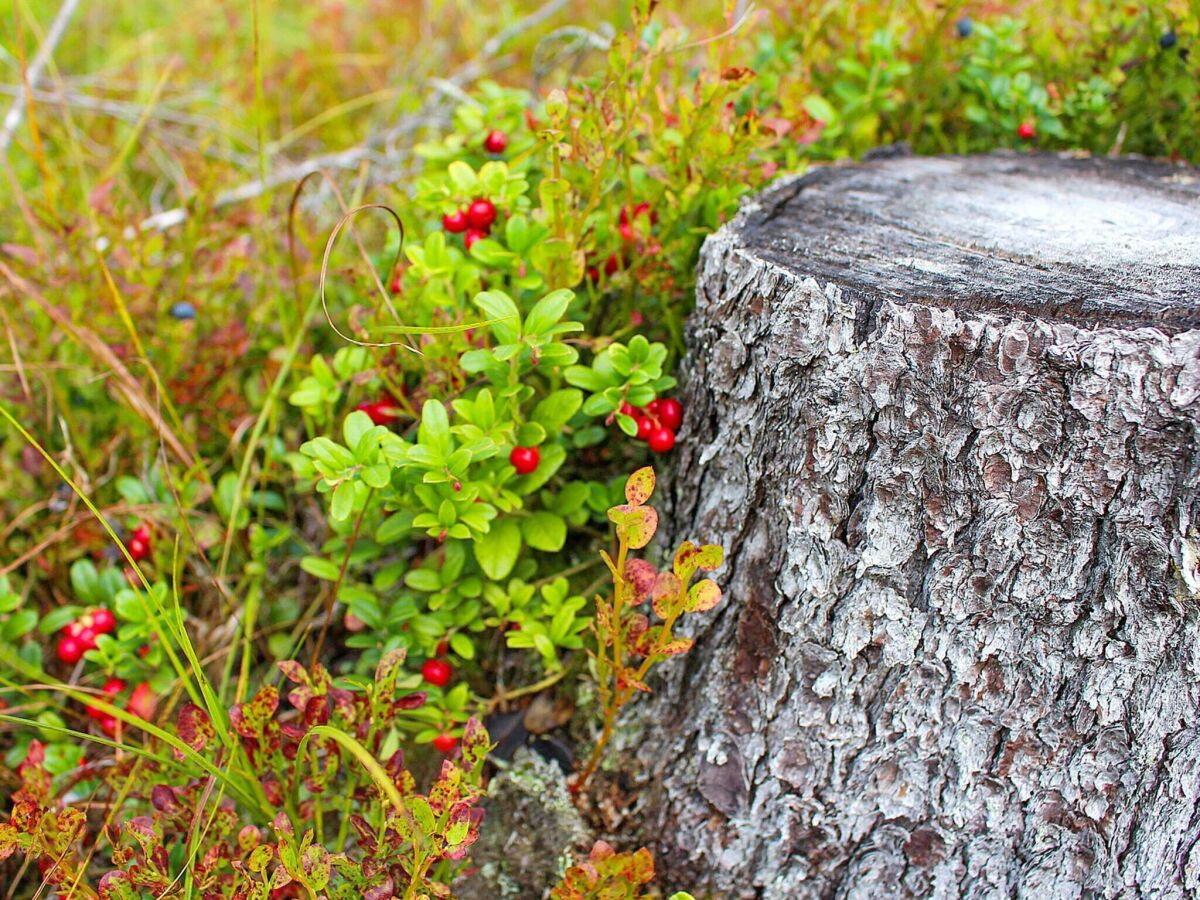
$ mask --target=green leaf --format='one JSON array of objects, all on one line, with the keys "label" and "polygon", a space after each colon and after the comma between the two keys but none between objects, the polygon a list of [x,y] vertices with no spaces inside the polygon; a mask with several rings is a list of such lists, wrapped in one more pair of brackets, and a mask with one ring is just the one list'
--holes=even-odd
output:
[{"label": "green leaf", "polygon": [[355,495],[354,483],[350,481],[342,481],[334,490],[331,502],[331,518],[336,521],[342,521],[347,520],[353,510]]},{"label": "green leaf", "polygon": [[466,635],[460,632],[457,632],[450,637],[449,641],[451,650],[457,655],[463,659],[470,660],[475,658],[475,646],[473,641]]},{"label": "green leaf", "polygon": [[513,518],[492,521],[489,531],[474,541],[474,553],[477,561],[487,577],[495,581],[501,580],[508,576],[515,565],[521,549],[521,529]]},{"label": "green leaf", "polygon": [[437,573],[431,569],[417,568],[409,571],[405,577],[405,584],[411,588],[426,592],[435,592],[441,589],[442,585]]},{"label": "green leaf", "polygon": [[571,291],[566,289],[558,289],[548,294],[536,303],[525,318],[524,329],[525,334],[542,334],[556,324],[562,318],[575,294]]},{"label": "green leaf", "polygon": [[493,321],[490,326],[498,344],[516,343],[520,336],[520,312],[514,301],[506,294],[500,291],[485,291],[476,295],[473,302]]},{"label": "green leaf", "polygon": [[535,549],[547,552],[557,552],[562,549],[565,542],[567,530],[565,521],[560,517],[547,511],[538,511],[523,519],[521,525],[521,529],[527,544]]},{"label": "green leaf", "polygon": [[442,402],[434,399],[425,400],[422,410],[422,421],[419,429],[418,438],[421,443],[432,447],[445,455],[450,449],[452,441],[447,411]]},{"label": "green leaf", "polygon": [[367,413],[360,410],[356,410],[347,415],[343,423],[343,435],[347,447],[353,452],[364,435],[375,427]]},{"label": "green leaf", "polygon": [[548,433],[553,433],[563,428],[579,409],[583,399],[582,393],[575,389],[563,389],[552,392],[540,401],[535,407],[532,414],[532,420],[543,426]]},{"label": "green leaf", "polygon": [[339,567],[332,560],[313,556],[304,556],[300,563],[302,570],[319,579],[330,581],[337,581],[339,574]]}]

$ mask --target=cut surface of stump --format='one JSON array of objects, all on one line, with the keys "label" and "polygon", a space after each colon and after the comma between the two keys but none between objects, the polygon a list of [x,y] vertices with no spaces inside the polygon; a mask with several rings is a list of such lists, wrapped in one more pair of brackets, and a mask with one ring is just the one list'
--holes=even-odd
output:
[{"label": "cut surface of stump", "polygon": [[704,245],[684,376],[685,423],[671,488],[671,536],[725,544],[725,602],[697,632],[697,646],[657,685],[644,744],[662,866],[673,883],[729,897],[1186,897],[1200,891],[1200,584],[1196,558],[1200,517],[1200,171],[1145,162],[995,154],[968,158],[902,158],[820,169],[765,192]]}]

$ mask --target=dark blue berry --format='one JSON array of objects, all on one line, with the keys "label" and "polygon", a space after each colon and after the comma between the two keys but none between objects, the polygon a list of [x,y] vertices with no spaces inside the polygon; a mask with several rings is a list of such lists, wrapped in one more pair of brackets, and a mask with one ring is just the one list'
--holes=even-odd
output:
[{"label": "dark blue berry", "polygon": [[171,308],[170,312],[171,316],[180,321],[187,321],[194,320],[197,314],[195,306],[191,303],[186,301],[181,301],[174,304]]},{"label": "dark blue berry", "polygon": [[959,37],[964,39],[970,37],[973,32],[973,23],[971,19],[967,17],[963,17],[957,21],[956,26],[957,33]]},{"label": "dark blue berry", "polygon": [[1177,45],[1177,36],[1174,31],[1166,31],[1159,39],[1159,45],[1162,50],[1168,50]]}]

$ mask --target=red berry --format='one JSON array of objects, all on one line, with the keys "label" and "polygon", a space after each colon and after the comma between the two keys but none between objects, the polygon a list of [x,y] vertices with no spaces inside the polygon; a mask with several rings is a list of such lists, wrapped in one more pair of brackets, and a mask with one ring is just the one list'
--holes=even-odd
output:
[{"label": "red berry", "polygon": [[629,242],[634,242],[636,235],[632,224],[626,222],[620,224],[618,230],[622,240]]},{"label": "red berry", "polygon": [[1036,132],[1035,125],[1032,121],[1026,120],[1019,124],[1017,132],[1020,139],[1029,140],[1034,137]]},{"label": "red berry", "polygon": [[638,440],[647,441],[655,428],[654,424],[650,418],[645,416],[642,416],[637,419],[637,430],[636,437]]},{"label": "red berry", "polygon": [[633,417],[637,416],[638,412],[636,408],[626,401],[620,405],[620,413],[629,416]]},{"label": "red berry", "polygon": [[586,270],[586,274],[589,281],[593,283],[598,283],[600,276],[599,269],[595,266],[588,266]]},{"label": "red berry", "polygon": [[445,656],[449,649],[449,643],[446,639],[438,643],[435,651],[437,656]]},{"label": "red berry", "polygon": [[471,248],[477,241],[487,236],[485,231],[472,228],[467,231],[464,237],[464,248],[469,252]]},{"label": "red berry", "polygon": [[57,654],[60,660],[65,663],[72,664],[78,661],[86,649],[76,637],[64,637],[58,642],[57,649]]},{"label": "red berry", "polygon": [[142,541],[144,543],[149,544],[152,532],[148,523],[142,522],[137,527],[132,534],[133,539]]},{"label": "red berry", "polygon": [[487,152],[493,154],[498,154],[503,153],[508,144],[508,137],[502,130],[492,129],[487,135],[484,142],[484,147]]},{"label": "red berry", "polygon": [[390,284],[390,291],[394,294],[399,294],[403,291],[402,273],[397,272],[394,276]]},{"label": "red berry", "polygon": [[135,537],[128,542],[127,548],[130,556],[135,562],[140,561],[149,555],[149,548],[148,543]]},{"label": "red berry", "polygon": [[495,220],[497,213],[495,205],[489,200],[485,198],[480,198],[472,202],[468,208],[466,214],[469,225],[473,228],[485,231],[489,228]]},{"label": "red berry", "polygon": [[110,633],[115,629],[116,621],[112,612],[106,608],[102,607],[94,611],[92,615],[93,621],[93,627],[96,632],[100,634],[106,634]]},{"label": "red berry", "polygon": [[389,425],[396,421],[395,407],[390,404],[394,402],[389,399],[375,402],[364,402],[357,405],[356,409],[365,412],[375,425]]},{"label": "red berry", "polygon": [[108,737],[114,737],[116,733],[118,725],[116,718],[112,716],[106,715],[98,721],[101,729]]},{"label": "red berry", "polygon": [[537,448],[516,446],[510,453],[509,460],[519,474],[526,475],[535,471],[540,463],[540,453]]},{"label": "red berry", "polygon": [[148,682],[140,682],[133,690],[129,699],[127,707],[129,711],[143,719],[148,720],[152,718],[157,701]]},{"label": "red berry", "polygon": [[460,233],[465,231],[468,227],[468,217],[465,211],[460,209],[443,215],[442,221],[443,227],[447,232],[454,233]]},{"label": "red berry", "polygon": [[458,742],[458,738],[448,733],[443,732],[437,735],[432,742],[434,747],[440,752],[444,754],[450,754],[457,746]]},{"label": "red berry", "polygon": [[605,271],[606,275],[611,276],[619,269],[620,262],[616,254],[610,254],[605,263]]},{"label": "red berry", "polygon": [[658,418],[661,405],[661,399],[656,399],[649,402],[645,407],[648,414],[654,418]]},{"label": "red berry", "polygon": [[87,705],[89,706],[85,706],[85,712],[87,716],[95,720],[100,720],[108,716],[108,714],[95,706]]},{"label": "red berry", "polygon": [[65,636],[72,638],[78,638],[85,626],[80,621],[72,621],[63,627],[62,631]]},{"label": "red berry", "polygon": [[651,450],[656,453],[665,453],[671,450],[675,444],[675,432],[669,428],[664,427],[660,427],[653,430],[649,435],[647,440]]},{"label": "red berry", "polygon": [[443,687],[448,684],[453,674],[453,670],[449,663],[443,659],[428,659],[423,665],[421,670],[423,678],[429,683],[439,687]]},{"label": "red berry", "polygon": [[126,686],[126,682],[119,678],[114,678],[107,679],[102,689],[105,694],[110,695],[118,694],[124,690]]},{"label": "red berry", "polygon": [[683,407],[679,400],[672,398],[663,398],[660,402],[658,413],[659,420],[663,426],[675,431],[680,428],[683,418]]}]

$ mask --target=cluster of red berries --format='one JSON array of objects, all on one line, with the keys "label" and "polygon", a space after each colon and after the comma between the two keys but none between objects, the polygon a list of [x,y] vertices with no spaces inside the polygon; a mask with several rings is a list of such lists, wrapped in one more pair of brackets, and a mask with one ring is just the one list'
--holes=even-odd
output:
[{"label": "cluster of red berries", "polygon": [[147,557],[151,551],[151,529],[149,523],[141,522],[132,534],[126,548],[134,562],[138,562]]},{"label": "cluster of red berries", "polygon": [[493,202],[485,198],[477,198],[466,207],[444,215],[442,219],[443,228],[450,233],[464,233],[464,248],[469,251],[475,242],[487,236],[497,217],[497,211]]},{"label": "cluster of red berries", "polygon": [[[124,706],[128,710],[143,719],[149,719],[153,713],[155,703],[152,691],[147,682],[143,682],[135,687]],[[110,737],[116,736],[119,720],[95,706],[88,705],[84,708],[87,715],[98,722],[100,729]],[[118,696],[127,688],[127,683],[122,679],[114,677],[107,680],[102,689],[106,702],[116,705]]]},{"label": "cluster of red berries", "polygon": [[637,439],[645,441],[654,453],[665,453],[673,449],[676,441],[676,433],[682,423],[684,411],[681,402],[674,398],[661,398],[653,401],[644,408],[634,407],[628,403],[622,403],[620,413],[633,417],[637,425]]},{"label": "cluster of red berries", "polygon": [[[449,648],[445,641],[438,645],[437,650],[439,657],[428,659],[422,666],[421,672],[424,680],[430,684],[440,688],[445,687],[450,681],[453,675],[453,668],[450,663],[440,657]],[[457,746],[460,739],[448,732],[443,732],[434,737],[432,742],[435,749],[444,754],[450,754]]]},{"label": "cluster of red berries", "polygon": [[516,446],[510,453],[509,460],[519,474],[524,475],[530,474],[536,470],[540,463],[540,451],[535,447]]},{"label": "cluster of red berries", "polygon": [[77,663],[86,651],[96,648],[98,635],[111,633],[116,627],[116,621],[112,611],[102,607],[83,614],[78,619],[67,624],[62,630],[63,635],[57,644],[56,651],[59,658],[63,663],[72,664]]},{"label": "cluster of red berries", "polygon": [[365,412],[375,425],[390,425],[399,419],[401,410],[391,396],[383,393],[377,401],[367,401],[357,404],[356,409]]}]

